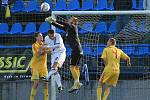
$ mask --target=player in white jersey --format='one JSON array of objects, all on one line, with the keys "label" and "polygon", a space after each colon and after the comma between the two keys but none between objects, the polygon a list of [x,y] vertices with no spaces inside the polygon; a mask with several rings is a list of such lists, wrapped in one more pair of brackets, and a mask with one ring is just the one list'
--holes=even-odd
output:
[{"label": "player in white jersey", "polygon": [[66,49],[64,45],[63,40],[60,34],[56,33],[54,33],[54,30],[49,30],[47,36],[45,38],[45,43],[47,47],[52,49],[51,54],[51,69],[48,74],[47,79],[47,80],[52,76],[50,75],[54,75],[55,80],[58,86],[59,93],[62,89],[61,78],[59,73],[58,72],[58,68],[61,68],[66,58]]}]

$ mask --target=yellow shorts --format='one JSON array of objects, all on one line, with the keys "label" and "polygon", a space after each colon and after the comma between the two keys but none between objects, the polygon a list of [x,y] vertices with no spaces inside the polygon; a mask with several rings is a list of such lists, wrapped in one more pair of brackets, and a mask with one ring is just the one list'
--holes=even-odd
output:
[{"label": "yellow shorts", "polygon": [[32,68],[32,75],[31,80],[39,80],[41,76],[42,77],[46,77],[48,75],[48,71],[47,68],[37,69]]},{"label": "yellow shorts", "polygon": [[101,76],[101,82],[107,84],[105,85],[110,85],[115,87],[117,83],[119,77],[119,73],[117,72],[103,72]]}]

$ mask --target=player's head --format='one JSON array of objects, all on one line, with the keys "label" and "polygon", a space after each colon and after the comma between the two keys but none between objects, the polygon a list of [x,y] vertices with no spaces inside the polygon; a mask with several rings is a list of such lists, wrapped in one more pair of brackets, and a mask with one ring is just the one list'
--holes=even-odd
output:
[{"label": "player's head", "polygon": [[107,43],[107,47],[108,46],[116,45],[116,39],[112,38],[110,38]]},{"label": "player's head", "polygon": [[51,29],[47,31],[49,32],[46,34],[50,37],[49,38],[53,40],[55,36],[54,32],[55,31]]},{"label": "player's head", "polygon": [[36,41],[41,42],[43,41],[43,38],[42,33],[39,32],[35,34]]},{"label": "player's head", "polygon": [[78,18],[76,17],[72,17],[69,19],[69,23],[73,24],[74,25],[78,25]]}]

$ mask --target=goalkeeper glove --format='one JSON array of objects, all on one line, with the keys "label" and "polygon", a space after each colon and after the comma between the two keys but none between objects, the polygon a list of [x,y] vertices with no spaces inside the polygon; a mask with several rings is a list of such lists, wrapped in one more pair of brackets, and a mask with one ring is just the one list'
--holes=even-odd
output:
[{"label": "goalkeeper glove", "polygon": [[45,18],[45,21],[50,23],[51,25],[51,23],[56,21],[56,19],[55,19],[50,16],[50,17]]}]

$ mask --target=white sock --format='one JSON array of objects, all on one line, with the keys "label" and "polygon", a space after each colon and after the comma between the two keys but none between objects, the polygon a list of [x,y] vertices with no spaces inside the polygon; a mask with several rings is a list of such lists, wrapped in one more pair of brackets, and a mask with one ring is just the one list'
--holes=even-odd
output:
[{"label": "white sock", "polygon": [[57,72],[58,73],[54,75],[55,80],[57,85],[59,86],[57,87],[61,87],[62,86],[60,74]]},{"label": "white sock", "polygon": [[50,70],[48,74],[47,78],[48,80],[51,76],[52,75],[57,72],[57,71],[53,69],[51,70]]}]

